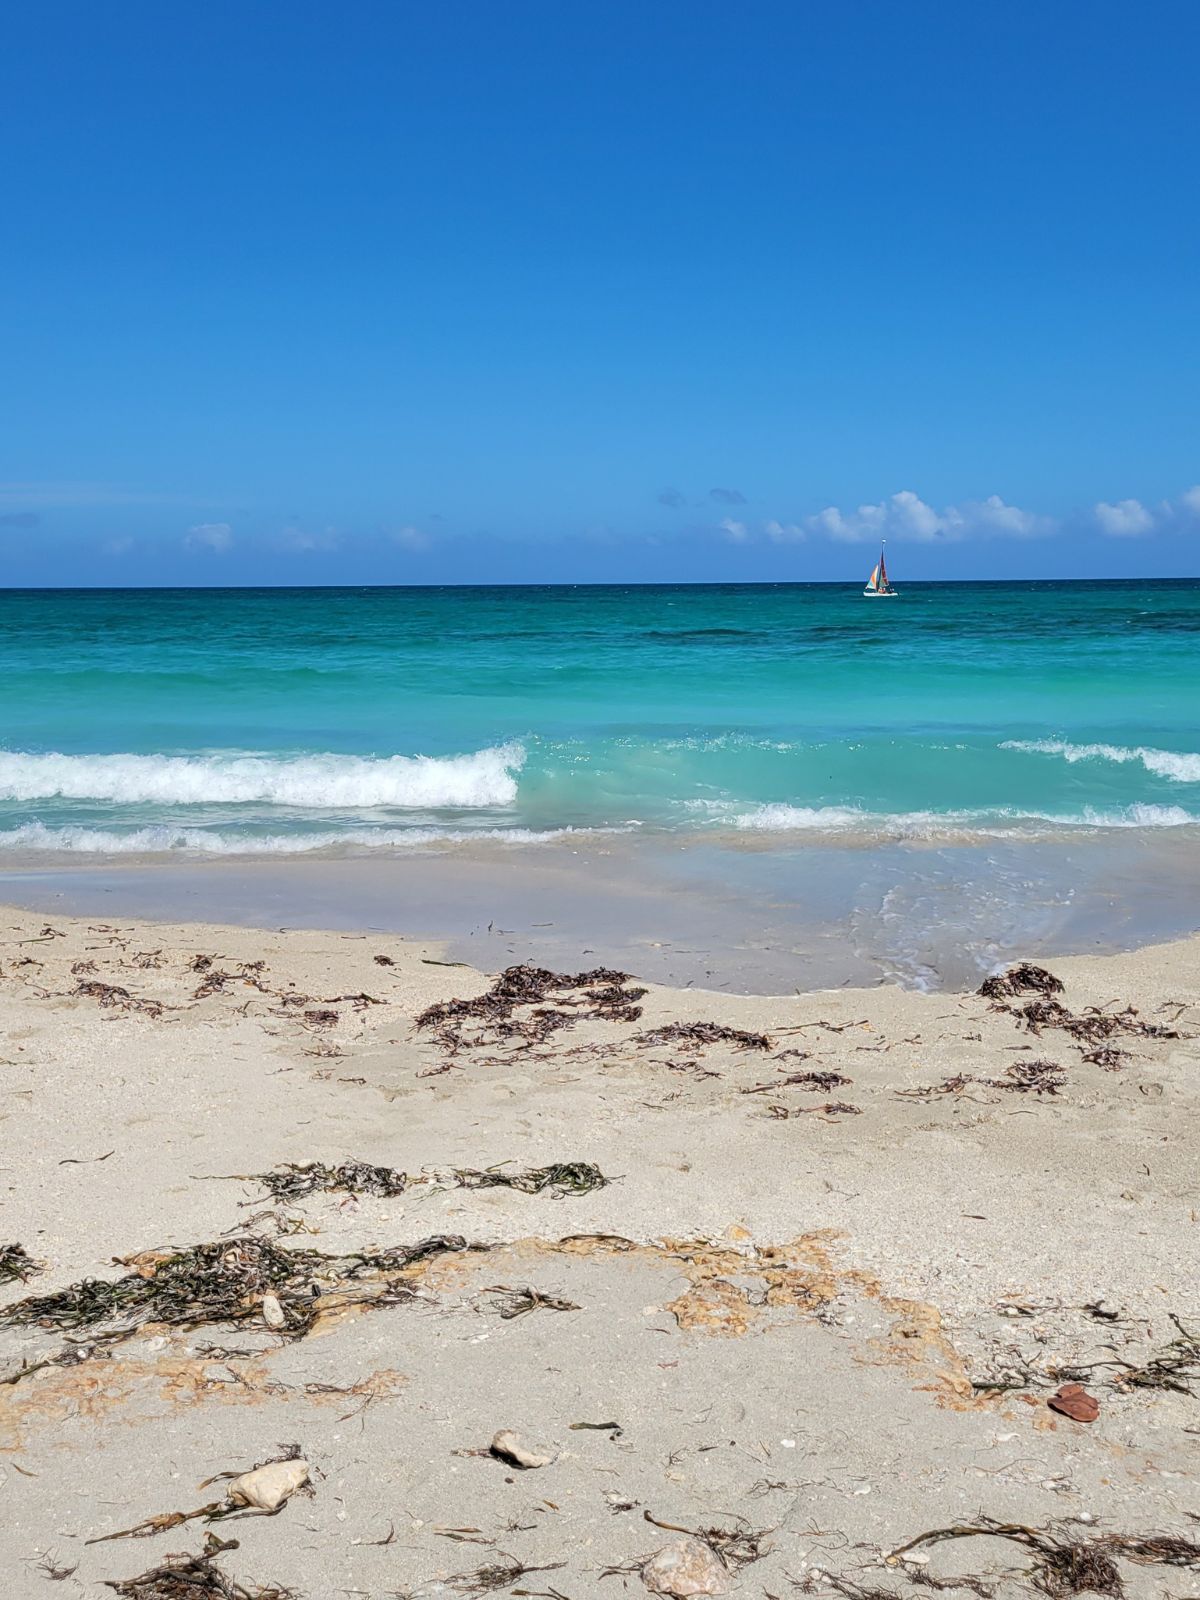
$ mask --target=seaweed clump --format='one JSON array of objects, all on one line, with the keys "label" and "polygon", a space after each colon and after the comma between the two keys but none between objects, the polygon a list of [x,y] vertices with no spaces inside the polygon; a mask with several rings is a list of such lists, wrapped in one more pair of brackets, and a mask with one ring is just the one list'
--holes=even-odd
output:
[{"label": "seaweed clump", "polygon": [[[1061,981],[1045,969],[1026,962],[987,978],[976,992],[991,1001],[993,1010],[1010,1012],[1029,1032],[1039,1037],[1045,1028],[1060,1029],[1072,1039],[1086,1061],[1109,1070],[1121,1068],[1128,1055],[1111,1042],[1117,1036],[1169,1039],[1181,1037],[1177,1029],[1144,1020],[1134,1006],[1126,1005],[1122,1011],[1106,1011],[1090,1005],[1081,1013],[1072,1012],[1058,997],[1065,991]],[[1035,996],[1018,1005],[1005,1003],[1025,995]]]},{"label": "seaweed clump", "polygon": [[558,1199],[567,1195],[583,1195],[607,1186],[610,1181],[595,1164],[583,1162],[561,1162],[542,1168],[508,1172],[499,1168],[483,1170],[456,1169],[454,1175],[459,1186],[469,1189],[480,1189],[502,1186],[530,1194],[548,1192]]},{"label": "seaweed clump", "polygon": [[1003,1538],[1020,1544],[1032,1552],[1036,1560],[1029,1575],[1034,1586],[1054,1600],[1090,1593],[1105,1595],[1117,1600],[1126,1593],[1114,1556],[1142,1565],[1163,1565],[1195,1569],[1200,1568],[1200,1543],[1174,1535],[1135,1535],[1109,1534],[1086,1540],[1065,1539],[1054,1532],[996,1520],[985,1516],[972,1523],[954,1525],[925,1532],[890,1554],[889,1564],[919,1545],[978,1536]]},{"label": "seaweed clump", "polygon": [[993,1000],[1000,1000],[1027,993],[1038,994],[1045,998],[1064,992],[1064,984],[1046,969],[1030,963],[1019,963],[1001,974],[994,974],[983,981],[977,993],[981,996]]},{"label": "seaweed clump", "polygon": [[22,1245],[17,1242],[0,1246],[0,1284],[15,1281],[25,1282],[36,1273],[42,1270],[41,1266],[30,1257]]},{"label": "seaweed clump", "polygon": [[668,1023],[640,1034],[635,1039],[636,1044],[654,1046],[681,1042],[698,1046],[728,1042],[740,1050],[770,1050],[774,1043],[765,1033],[743,1030],[710,1022]]},{"label": "seaweed clump", "polygon": [[176,1556],[136,1577],[121,1581],[106,1580],[106,1586],[129,1600],[296,1600],[295,1591],[274,1584],[248,1587],[231,1578],[216,1565],[216,1557],[226,1551],[238,1548],[238,1540],[221,1540],[209,1534],[201,1554]]},{"label": "seaweed clump", "polygon": [[1066,1074],[1055,1062],[1044,1059],[1015,1062],[1005,1069],[1005,1078],[981,1080],[989,1086],[1013,1092],[1032,1092],[1054,1096],[1067,1082]]},{"label": "seaweed clump", "polygon": [[503,1186],[531,1194],[547,1192],[557,1197],[567,1194],[584,1194],[605,1186],[611,1181],[592,1163],[573,1161],[559,1162],[540,1168],[504,1171],[504,1163],[489,1169],[428,1170],[413,1178],[398,1170],[351,1159],[333,1167],[319,1162],[287,1163],[267,1173],[234,1176],[263,1185],[275,1200],[299,1200],[315,1193],[369,1194],[382,1197],[403,1195],[412,1185],[428,1184],[436,1186],[478,1189]]},{"label": "seaweed clump", "polygon": [[[642,1014],[637,1002],[648,992],[642,987],[629,987],[629,974],[602,967],[574,974],[563,974],[526,964],[506,968],[483,995],[437,1002],[418,1015],[414,1024],[419,1030],[437,1028],[439,1041],[448,1047],[475,1046],[513,1037],[540,1044],[554,1031],[571,1026],[578,1020],[636,1021]],[[481,1025],[475,1037],[465,1035],[463,1025],[472,1021]],[[527,1006],[535,1008],[528,1018],[517,1018],[516,1011]]]},{"label": "seaweed clump", "polygon": [[392,1197],[404,1193],[409,1183],[407,1174],[385,1166],[379,1166],[356,1160],[348,1160],[335,1167],[318,1162],[286,1163],[274,1171],[254,1175],[254,1180],[264,1187],[277,1199],[298,1199],[317,1192],[334,1192]]},{"label": "seaweed clump", "polygon": [[109,1337],[122,1336],[153,1322],[189,1329],[218,1323],[243,1327],[264,1323],[264,1297],[273,1297],[284,1318],[279,1332],[300,1337],[312,1326],[324,1288],[336,1288],[368,1271],[396,1271],[430,1255],[469,1248],[462,1237],[438,1235],[410,1246],[396,1246],[379,1253],[332,1256],[311,1250],[284,1250],[266,1240],[253,1237],[207,1243],[157,1258],[152,1255],[140,1259],[138,1270],[114,1281],[87,1279],[52,1294],[27,1298],[0,1310],[0,1326],[21,1326],[70,1331],[103,1328]]},{"label": "seaweed clump", "polygon": [[1173,1314],[1171,1318],[1178,1332],[1178,1337],[1142,1366],[1131,1367],[1116,1380],[1118,1384],[1144,1388],[1167,1390],[1193,1395],[1192,1383],[1200,1378],[1200,1335],[1186,1328]]}]

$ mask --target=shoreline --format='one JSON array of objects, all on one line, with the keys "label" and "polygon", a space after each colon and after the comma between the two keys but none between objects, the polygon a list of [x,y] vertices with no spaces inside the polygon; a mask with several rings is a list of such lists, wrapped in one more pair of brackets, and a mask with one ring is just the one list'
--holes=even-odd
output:
[{"label": "shoreline", "polygon": [[[771,1530],[753,1564],[724,1571],[728,1592],[786,1592],[789,1574],[833,1596],[821,1573],[889,1586],[886,1553],[929,1526],[982,1512],[1031,1527],[1187,1533],[1197,1454],[1191,1394],[1119,1382],[1197,1322],[1199,1194],[1188,1134],[1200,1095],[1200,939],[1048,963],[1065,988],[1036,1027],[1021,1011],[1038,993],[1001,998],[880,986],[764,996],[659,986],[590,972],[497,1003],[495,980],[433,941],[346,930],[276,932],[219,924],[71,918],[0,909],[0,1104],[6,1124],[2,1231],[40,1270],[0,1289],[0,1463],[11,1508],[0,1551],[40,1591],[37,1562],[76,1567],[65,1592],[134,1575],[203,1542],[203,1523],[137,1540],[83,1543],[203,1502],[202,1479],[254,1465],[295,1440],[312,1467],[313,1491],[272,1518],[240,1522],[221,1567],[244,1583],[272,1581],[304,1594],[452,1594],[488,1563],[563,1564],[552,1584],[578,1600],[608,1567],[641,1561],[671,1538],[645,1521]],[[199,1250],[237,1265],[229,1319],[164,1315],[154,1297],[165,1254]],[[11,1308],[88,1278],[129,1283],[151,1311],[47,1327]],[[1005,1548],[933,1547],[927,1572],[984,1578],[1000,1600],[1027,1592]],[[349,1168],[344,1188],[272,1197],[263,1176],[315,1162],[407,1174],[395,1194],[374,1192]],[[1101,1408],[1093,1424],[1049,1409],[1059,1372],[1079,1370]],[[544,1468],[507,1472],[486,1445],[504,1427],[555,1456]],[[309,1261],[302,1283],[276,1277],[285,1325],[271,1326],[255,1262]],[[494,1181],[585,1162],[583,1189],[524,1191]],[[1122,1570],[1131,1598],[1160,1593],[1158,1567]],[[577,949],[570,974],[596,960]]]},{"label": "shoreline", "polygon": [[1173,838],[1127,835],[1073,843],[1003,842],[959,848],[901,842],[867,851],[805,841],[801,846],[666,844],[633,836],[605,836],[550,846],[488,841],[385,858],[220,858],[201,861],[116,858],[10,864],[0,880],[0,899],[48,914],[98,915],[314,930],[374,930],[441,941],[457,959],[494,967],[524,961],[556,968],[578,965],[579,952],[660,983],[763,994],[892,983],[927,991],[969,989],[1004,961],[1132,950],[1190,935],[1200,927],[1200,853]]}]

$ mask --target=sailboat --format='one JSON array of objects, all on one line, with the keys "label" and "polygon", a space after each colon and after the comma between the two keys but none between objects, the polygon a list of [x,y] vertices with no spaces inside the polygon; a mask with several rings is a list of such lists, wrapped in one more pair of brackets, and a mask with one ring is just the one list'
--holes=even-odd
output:
[{"label": "sailboat", "polygon": [[863,592],[864,597],[873,598],[896,597],[899,592],[890,585],[887,574],[885,559],[885,540],[881,544],[880,557],[869,578]]}]

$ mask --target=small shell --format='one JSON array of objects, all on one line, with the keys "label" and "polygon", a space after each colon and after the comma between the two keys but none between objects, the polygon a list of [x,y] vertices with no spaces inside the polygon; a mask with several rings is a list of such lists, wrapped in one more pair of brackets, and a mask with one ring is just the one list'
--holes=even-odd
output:
[{"label": "small shell", "polygon": [[286,1317],[281,1302],[274,1293],[266,1292],[262,1300],[262,1314],[264,1322],[272,1329],[282,1329],[286,1324]]}]

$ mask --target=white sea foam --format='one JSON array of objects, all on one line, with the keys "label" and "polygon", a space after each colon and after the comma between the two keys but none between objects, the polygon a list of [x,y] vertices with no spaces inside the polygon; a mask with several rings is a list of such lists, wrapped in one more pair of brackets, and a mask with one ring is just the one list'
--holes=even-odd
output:
[{"label": "white sea foam", "polygon": [[800,807],[773,802],[728,818],[737,830],[761,832],[821,832],[834,835],[853,834],[876,838],[926,840],[948,839],[980,834],[996,837],[1027,837],[1029,833],[1056,829],[1169,828],[1199,823],[1200,819],[1178,806],[1140,804],[1109,810],[1087,808],[1077,813],[1057,814],[1005,808],[978,811],[875,813],[856,808],[834,807]]},{"label": "white sea foam", "polygon": [[138,855],[192,852],[217,856],[281,856],[326,852],[340,856],[361,851],[396,850],[487,841],[515,844],[540,844],[598,833],[621,832],[625,829],[576,830],[480,829],[459,830],[426,828],[296,832],[291,834],[257,834],[160,825],[122,831],[67,825],[51,828],[37,821],[0,832],[0,850],[90,854]]},{"label": "white sea foam", "polygon": [[1102,760],[1120,764],[1139,763],[1149,772],[1172,781],[1184,783],[1200,783],[1200,754],[1188,752],[1171,752],[1143,746],[1129,747],[1100,743],[1078,744],[1057,740],[1009,740],[1002,743],[999,748],[1034,754],[1057,756],[1072,764],[1092,760]]},{"label": "white sea foam", "polygon": [[0,751],[0,800],[28,802],[55,798],[137,804],[201,804],[264,803],[302,809],[422,808],[470,809],[509,806],[517,799],[517,778],[526,756],[521,745],[507,745],[451,757],[397,756],[374,758],[329,754],[285,758],[233,753],[176,756],[131,754],[77,755]]},{"label": "white sea foam", "polygon": [[733,825],[739,829],[761,831],[798,831],[807,830],[842,831],[885,820],[855,808],[843,807],[801,807],[783,803],[768,803],[732,817]]}]

